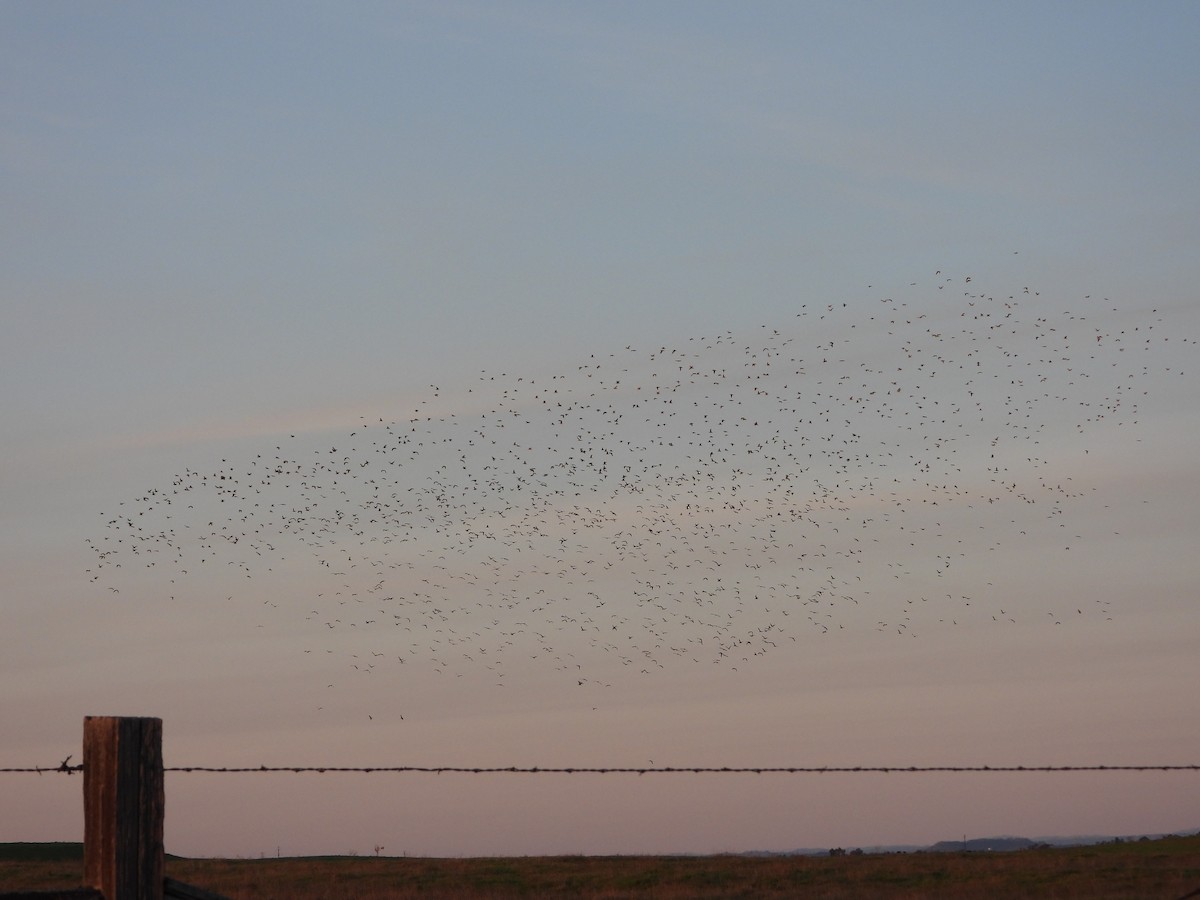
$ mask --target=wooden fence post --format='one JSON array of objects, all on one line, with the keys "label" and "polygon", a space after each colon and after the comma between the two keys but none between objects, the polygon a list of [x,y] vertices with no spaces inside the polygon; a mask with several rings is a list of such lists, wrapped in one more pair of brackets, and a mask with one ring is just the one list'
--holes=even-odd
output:
[{"label": "wooden fence post", "polygon": [[164,900],[164,852],[163,843],[164,789],[162,750],[162,719],[156,718],[87,716],[84,721],[83,774],[85,829],[84,868],[85,882],[103,893],[105,900]]}]

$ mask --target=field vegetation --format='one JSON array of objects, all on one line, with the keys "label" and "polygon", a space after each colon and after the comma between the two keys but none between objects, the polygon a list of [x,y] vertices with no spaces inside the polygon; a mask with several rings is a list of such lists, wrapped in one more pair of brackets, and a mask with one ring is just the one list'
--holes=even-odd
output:
[{"label": "field vegetation", "polygon": [[[1103,900],[1122,898],[1183,898],[1200,888],[1200,835],[1061,848],[1042,847],[1012,852],[929,852],[824,856],[667,856],[468,858],[463,859],[355,856],[248,859],[167,859],[168,876],[240,900],[407,900],[411,898],[575,898],[597,900],[624,898],[821,898],[839,900],[854,898],[980,898],[1041,898]],[[78,887],[82,877],[82,850],[79,844],[0,844],[0,892]]]}]

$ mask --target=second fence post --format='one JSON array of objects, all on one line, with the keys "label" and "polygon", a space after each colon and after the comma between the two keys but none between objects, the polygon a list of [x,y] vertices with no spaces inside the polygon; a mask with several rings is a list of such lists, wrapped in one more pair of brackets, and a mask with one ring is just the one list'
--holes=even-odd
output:
[{"label": "second fence post", "polygon": [[105,900],[163,900],[164,880],[163,822],[165,805],[162,753],[162,719],[156,718],[87,716],[84,721],[83,774],[85,832],[84,869],[86,883],[104,893]]}]

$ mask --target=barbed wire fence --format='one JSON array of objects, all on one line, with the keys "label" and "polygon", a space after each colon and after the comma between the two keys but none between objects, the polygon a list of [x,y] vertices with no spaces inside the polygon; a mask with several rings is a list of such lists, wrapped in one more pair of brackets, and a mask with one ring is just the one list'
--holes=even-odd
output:
[{"label": "barbed wire fence", "polygon": [[254,774],[300,773],[323,774],[343,773],[492,774],[623,775],[716,774],[790,775],[942,773],[1200,772],[1200,764],[1116,765],[760,766],[621,766],[617,767],[425,766],[164,766],[161,718],[88,716],[84,718],[83,763],[72,765],[73,752],[53,766],[0,767],[0,774],[82,774],[84,809],[84,877],[90,887],[73,895],[93,898],[118,897],[179,898],[215,895],[166,877],[163,820],[165,802],[164,773],[231,773]]},{"label": "barbed wire fence", "polygon": [[[850,766],[722,766],[554,767],[532,766],[332,766],[164,766],[164,773],[288,773],[311,774],[356,773],[476,774],[632,774],[636,775],[673,774],[752,774],[759,775],[782,774],[929,774],[1006,773],[1169,772],[1200,771],[1200,764],[1149,764],[1145,765],[998,765]],[[39,774],[55,773],[74,774],[83,770],[83,764],[71,765],[68,758],[53,766],[0,767],[0,774]]]}]

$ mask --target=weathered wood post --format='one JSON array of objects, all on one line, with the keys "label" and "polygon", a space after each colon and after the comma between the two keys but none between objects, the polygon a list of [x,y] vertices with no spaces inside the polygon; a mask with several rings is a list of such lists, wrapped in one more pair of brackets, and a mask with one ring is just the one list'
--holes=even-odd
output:
[{"label": "weathered wood post", "polygon": [[84,870],[86,883],[102,892],[106,900],[164,900],[164,865],[163,824],[165,803],[162,752],[162,720],[158,718],[86,716],[84,721],[83,776],[85,829]]}]

